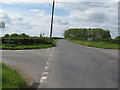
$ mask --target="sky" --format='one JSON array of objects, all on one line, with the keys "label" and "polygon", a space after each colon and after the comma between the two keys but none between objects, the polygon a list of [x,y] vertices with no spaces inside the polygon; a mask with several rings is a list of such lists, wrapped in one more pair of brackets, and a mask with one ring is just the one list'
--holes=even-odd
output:
[{"label": "sky", "polygon": [[[64,31],[70,28],[102,28],[108,30],[110,30],[112,38],[115,38],[117,35],[118,37],[118,4],[117,0],[108,0],[110,1],[104,0],[100,2],[98,0],[89,2],[91,1],[84,0],[84,2],[81,0],[74,0],[74,2],[71,0],[56,0],[55,7],[54,21],[53,26],[54,24],[53,32],[53,36],[56,37],[63,37]],[[46,34],[45,35],[45,36],[49,36],[50,30],[51,13],[52,5],[52,0],[8,0],[4,0],[1,2],[0,13],[0,21],[4,21],[6,23],[6,27],[4,29],[0,29],[1,35],[3,35],[7,33],[11,34],[14,33],[26,33],[32,36],[39,36],[41,32]]]}]

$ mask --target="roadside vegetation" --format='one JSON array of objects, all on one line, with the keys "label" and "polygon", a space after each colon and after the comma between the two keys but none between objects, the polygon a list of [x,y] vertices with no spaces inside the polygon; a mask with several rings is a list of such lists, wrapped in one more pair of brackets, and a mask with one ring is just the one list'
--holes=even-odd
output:
[{"label": "roadside vegetation", "polygon": [[104,42],[95,42],[87,41],[79,40],[67,39],[68,40],[74,43],[87,46],[98,48],[111,49],[120,49],[120,45],[116,44],[111,44]]},{"label": "roadside vegetation", "polygon": [[20,34],[15,33],[10,35],[8,34],[6,34],[2,37],[0,39],[2,43],[0,46],[0,49],[12,50],[16,50],[29,49],[34,49],[47,48],[56,46],[56,40],[55,39],[51,39],[47,37],[44,37],[44,33],[42,33],[41,32],[40,37],[31,37],[28,35],[24,33]]},{"label": "roadside vegetation", "polygon": [[21,75],[17,73],[17,71],[10,68],[5,65],[6,64],[0,63],[0,66],[3,68],[1,70],[3,71],[0,71],[0,75],[2,78],[2,86],[3,90],[5,90],[5,88],[27,88],[28,87],[26,81],[20,76]]},{"label": "roadside vegetation", "polygon": [[105,30],[100,28],[93,28],[95,29],[88,28],[90,29],[84,28],[79,29],[75,28],[77,29],[69,29],[65,31],[64,36],[66,39],[72,42],[82,45],[93,47],[99,48],[110,49],[120,49],[120,36],[118,36],[114,39],[111,38],[110,32],[109,30]]}]

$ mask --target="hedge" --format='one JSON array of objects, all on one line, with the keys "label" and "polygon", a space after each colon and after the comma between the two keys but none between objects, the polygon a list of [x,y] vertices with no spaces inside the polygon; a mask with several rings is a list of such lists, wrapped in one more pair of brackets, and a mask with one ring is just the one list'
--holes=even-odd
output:
[{"label": "hedge", "polygon": [[52,40],[50,38],[46,37],[16,37],[4,38],[3,36],[2,40],[2,44],[6,44],[10,43],[8,44],[21,45],[28,45],[41,44],[52,44]]}]

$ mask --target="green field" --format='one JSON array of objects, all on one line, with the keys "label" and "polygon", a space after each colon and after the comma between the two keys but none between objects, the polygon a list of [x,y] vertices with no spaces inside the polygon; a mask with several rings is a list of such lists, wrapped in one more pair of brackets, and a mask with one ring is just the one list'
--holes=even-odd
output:
[{"label": "green field", "polygon": [[27,84],[25,80],[18,74],[16,70],[11,69],[4,64],[0,64],[1,67],[2,65],[2,75],[0,70],[0,76],[2,76],[2,87],[3,89],[8,88],[27,88]]},{"label": "green field", "polygon": [[99,48],[110,49],[120,49],[120,45],[116,44],[112,44],[100,41],[100,42],[84,41],[80,40],[67,39],[68,40],[77,44],[88,46],[93,47]]}]

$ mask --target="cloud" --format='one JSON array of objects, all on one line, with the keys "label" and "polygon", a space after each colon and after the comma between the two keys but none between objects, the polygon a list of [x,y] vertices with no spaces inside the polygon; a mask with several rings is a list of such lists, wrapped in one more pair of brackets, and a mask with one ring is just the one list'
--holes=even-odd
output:
[{"label": "cloud", "polygon": [[[5,3],[11,3],[9,4],[14,3],[34,3],[47,2],[52,2],[53,0],[3,0],[0,2]],[[119,2],[119,0],[73,0],[75,1],[71,0],[55,0],[57,2]]]},{"label": "cloud", "polygon": [[23,17],[19,15],[15,15],[12,19],[14,21],[23,21]]},{"label": "cloud", "polygon": [[[58,11],[55,11],[54,21],[54,25],[53,34],[55,36],[62,36],[62,35],[64,31],[65,30],[69,28],[86,28],[84,27],[89,28],[89,27],[93,28],[97,27],[101,28],[108,29],[111,31],[112,37],[115,37],[117,32],[118,16],[118,3],[116,2],[81,2],[77,3],[73,2],[66,3],[62,2],[64,3],[56,3],[55,6],[56,9],[54,10],[58,10]],[[18,13],[17,9],[11,9],[15,12],[12,12],[8,10],[4,11],[4,16],[0,15],[1,16],[7,21],[5,22],[10,22],[12,23],[7,25],[8,27],[6,33],[9,31],[14,32],[25,32],[30,34],[31,35],[37,35],[41,32],[45,33],[47,37],[49,35],[51,20],[51,13],[50,2],[49,4],[47,3],[41,4],[40,2],[40,8],[38,2],[36,7],[36,3],[31,4],[27,3],[22,4],[25,6],[28,6],[24,9],[22,8]],[[61,11],[60,13],[59,10],[65,10],[63,11],[68,13],[69,14],[60,16],[59,14],[63,14],[63,12]],[[20,10],[20,6],[19,8],[18,10]],[[113,32],[115,31],[116,33]],[[49,5],[49,9],[48,7]]]},{"label": "cloud", "polygon": [[37,9],[30,9],[31,12],[39,12],[41,10]]},{"label": "cloud", "polygon": [[69,23],[66,19],[65,21],[65,17],[57,16],[55,16],[54,19],[54,23],[60,25],[69,25]]},{"label": "cloud", "polygon": [[89,28],[89,27],[93,28],[97,27],[107,29],[111,31],[111,34],[114,39],[115,35],[114,30],[117,34],[118,28],[117,26],[118,22],[118,3],[116,2],[83,2],[79,3],[58,3],[56,6],[56,8],[60,8],[64,9],[69,12],[69,15],[63,19],[65,20],[69,23],[69,27],[75,28],[73,27],[81,28],[82,26],[82,28],[86,27]]},{"label": "cloud", "polygon": [[3,11],[5,10],[0,10],[0,21],[3,21],[7,23],[11,23],[11,19],[8,15],[7,12]]},{"label": "cloud", "polygon": [[30,23],[25,21],[23,17],[19,15],[14,13],[15,14],[12,14],[4,10],[0,10],[0,16],[1,20],[5,22],[6,25],[4,26],[6,26],[4,30],[2,30],[2,34],[9,33],[16,33],[28,31],[28,30],[33,28],[35,26],[31,24]]}]

